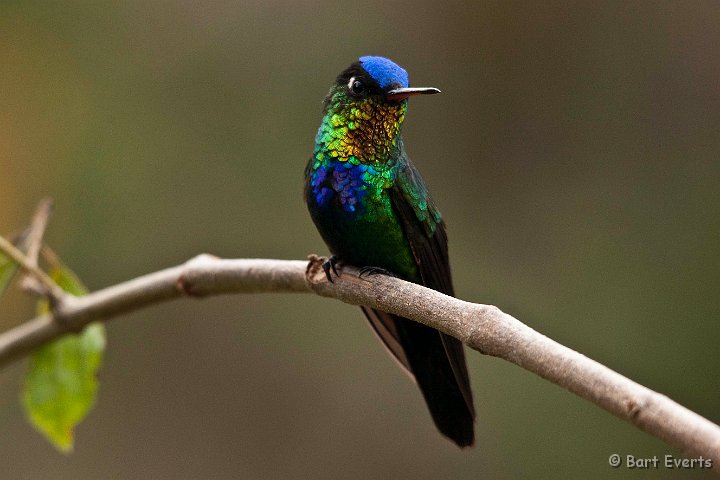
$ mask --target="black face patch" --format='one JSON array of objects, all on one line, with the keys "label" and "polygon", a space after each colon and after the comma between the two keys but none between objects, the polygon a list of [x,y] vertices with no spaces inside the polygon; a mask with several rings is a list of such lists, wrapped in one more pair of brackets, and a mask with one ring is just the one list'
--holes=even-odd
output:
[{"label": "black face patch", "polygon": [[337,77],[336,82],[339,87],[348,87],[351,78],[362,82],[368,94],[378,94],[383,93],[380,86],[362,66],[360,62],[358,61],[352,64]]}]

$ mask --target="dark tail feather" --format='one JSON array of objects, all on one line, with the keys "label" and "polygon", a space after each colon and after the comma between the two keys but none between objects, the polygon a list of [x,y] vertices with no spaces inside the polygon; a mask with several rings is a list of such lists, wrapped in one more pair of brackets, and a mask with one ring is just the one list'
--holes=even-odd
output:
[{"label": "dark tail feather", "polygon": [[[438,430],[461,447],[471,446],[474,442],[474,411],[462,343],[422,324],[389,314],[363,307],[375,330],[394,355],[398,357],[398,345],[402,350],[402,358],[398,358],[401,365],[406,366],[421,390]],[[377,328],[380,323],[385,328]]]},{"label": "dark tail feather", "polygon": [[[437,428],[461,447],[471,446],[474,442],[474,409],[467,402],[461,386],[456,379],[456,374],[449,360],[439,332],[424,325],[404,319],[398,318],[398,328],[404,338],[405,349],[417,383],[422,392]],[[461,349],[462,344],[455,340]]]}]

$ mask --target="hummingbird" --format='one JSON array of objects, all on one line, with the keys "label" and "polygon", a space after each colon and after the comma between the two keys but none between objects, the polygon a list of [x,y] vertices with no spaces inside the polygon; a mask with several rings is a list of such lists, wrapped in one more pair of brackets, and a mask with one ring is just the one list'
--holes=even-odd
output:
[{"label": "hummingbird", "polygon": [[[333,274],[338,275],[336,264],[343,263],[361,267],[361,274],[385,273],[454,296],[450,267],[445,224],[420,174],[407,155],[401,133],[410,97],[440,93],[438,88],[410,88],[406,70],[390,60],[379,56],[363,56],[339,74],[324,101],[323,117],[315,139],[314,151],[305,170],[304,196],[312,219],[332,255],[322,266],[330,282]],[[392,355],[418,385],[438,430],[462,448],[474,443],[474,408],[463,346],[459,340],[420,323],[364,306],[362,310],[376,333]]]}]

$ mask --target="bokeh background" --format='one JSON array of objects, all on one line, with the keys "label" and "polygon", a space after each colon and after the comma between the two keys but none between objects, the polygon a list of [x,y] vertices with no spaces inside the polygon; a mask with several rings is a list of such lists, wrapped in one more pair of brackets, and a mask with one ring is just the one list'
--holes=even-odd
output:
[{"label": "bokeh background", "polygon": [[[441,87],[443,95],[413,100],[405,126],[406,144],[447,218],[458,297],[495,304],[551,337],[672,398],[716,422],[720,420],[720,5],[716,2],[511,2],[155,1],[1,1],[0,10],[0,232],[22,229],[40,198],[50,194],[57,202],[47,239],[92,290],[183,261],[202,251],[229,257],[301,258],[326,251],[308,216],[301,197],[303,171],[320,118],[321,102],[336,74],[362,54],[383,54],[408,68],[412,85]],[[357,308],[307,295],[245,295],[165,304],[108,323],[109,342],[98,405],[77,431],[76,452],[63,457],[25,423],[18,401],[24,361],[0,370],[0,452],[5,478],[36,479],[163,478],[496,478],[704,478],[709,472],[660,470],[643,473],[608,467],[608,455],[660,456],[680,453],[569,393],[517,367],[471,352],[469,362],[478,413],[476,448],[461,452],[435,431],[419,393],[386,355]],[[0,305],[0,327],[6,329],[32,316],[32,301],[14,291]]]}]

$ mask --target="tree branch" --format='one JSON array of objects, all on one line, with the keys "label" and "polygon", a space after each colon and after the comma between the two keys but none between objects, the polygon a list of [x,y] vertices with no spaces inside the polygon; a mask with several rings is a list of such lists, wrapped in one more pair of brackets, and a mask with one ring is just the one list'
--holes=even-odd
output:
[{"label": "tree branch", "polygon": [[80,297],[71,297],[59,304],[55,312],[38,317],[0,335],[0,365],[4,365],[37,347],[70,331],[79,331],[92,321],[104,320],[157,303],[186,296],[197,297],[234,293],[289,292],[313,293],[355,305],[365,305],[415,320],[458,338],[474,350],[504,359],[559,385],[683,451],[687,455],[712,459],[714,471],[720,471],[720,427],[671,400],[550,339],[493,306],[466,302],[418,285],[383,275],[359,278],[357,268],[346,266],[334,284],[327,281],[319,257],[313,256],[310,262],[255,259],[226,260],[202,254],[182,265],[153,273]]}]

